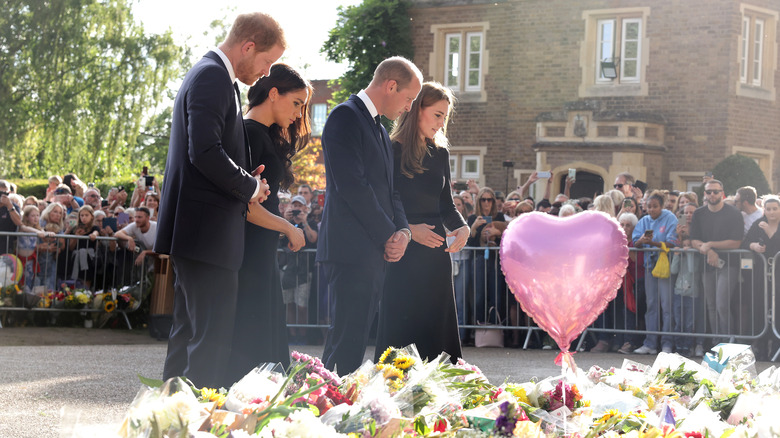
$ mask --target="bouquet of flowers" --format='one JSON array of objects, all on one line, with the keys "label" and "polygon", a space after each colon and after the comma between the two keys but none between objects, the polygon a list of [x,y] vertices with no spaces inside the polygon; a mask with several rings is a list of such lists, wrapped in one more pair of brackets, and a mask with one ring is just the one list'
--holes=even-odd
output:
[{"label": "bouquet of flowers", "polygon": [[91,291],[84,289],[75,289],[71,290],[64,282],[61,286],[64,296],[64,307],[71,309],[83,309],[88,307],[92,302],[93,297]]},{"label": "bouquet of flowers", "polygon": [[227,437],[261,436],[266,437],[337,436],[390,438],[437,436],[460,437],[600,437],[655,438],[773,436],[780,434],[775,416],[780,409],[780,370],[772,367],[756,377],[739,357],[719,372],[676,355],[662,353],[651,367],[626,360],[621,368],[604,369],[594,366],[588,371],[547,378],[539,382],[508,383],[497,387],[490,384],[479,369],[462,361],[452,365],[445,354],[430,362],[422,361],[412,346],[386,350],[376,365],[368,361],[355,372],[341,377],[324,368],[318,359],[295,351],[287,376],[278,366],[266,365],[247,375],[228,391],[196,387],[180,378],[148,385],[138,393],[121,432],[121,436],[153,436],[181,434]]}]

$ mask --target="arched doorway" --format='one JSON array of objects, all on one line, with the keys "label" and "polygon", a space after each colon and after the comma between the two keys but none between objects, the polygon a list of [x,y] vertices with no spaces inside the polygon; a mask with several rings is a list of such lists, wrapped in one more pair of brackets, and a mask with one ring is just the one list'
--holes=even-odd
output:
[{"label": "arched doorway", "polygon": [[[570,189],[570,197],[573,199],[584,197],[594,198],[598,195],[603,193],[604,185],[604,180],[600,175],[579,169],[576,173],[576,178]],[[560,177],[560,187],[565,187],[565,181],[568,173],[562,173]]]}]

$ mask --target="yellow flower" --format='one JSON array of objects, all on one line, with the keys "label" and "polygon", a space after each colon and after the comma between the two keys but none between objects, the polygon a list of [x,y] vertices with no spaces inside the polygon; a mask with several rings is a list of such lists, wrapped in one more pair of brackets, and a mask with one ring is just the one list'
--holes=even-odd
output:
[{"label": "yellow flower", "polygon": [[411,367],[414,363],[414,359],[408,356],[401,356],[394,359],[394,366],[399,369],[401,370],[405,370]]},{"label": "yellow flower", "polygon": [[114,311],[116,306],[114,302],[112,301],[106,301],[104,307],[104,309],[106,313],[110,313]]},{"label": "yellow flower", "polygon": [[616,416],[620,417],[621,413],[616,409],[612,409],[608,411],[604,414],[604,415],[594,422],[597,424],[601,424],[605,423],[611,419],[611,418]]},{"label": "yellow flower", "polygon": [[404,375],[403,371],[391,365],[389,366],[384,367],[383,371],[383,375],[385,379],[402,379]]},{"label": "yellow flower", "polygon": [[521,387],[522,388],[518,388],[512,392],[512,395],[520,402],[522,402],[526,404],[530,404],[529,400],[526,393],[525,389]]},{"label": "yellow flower", "polygon": [[201,392],[201,399],[206,400],[212,402],[217,402],[218,407],[221,407],[224,403],[226,399],[225,395],[218,392],[218,390],[211,388],[203,388],[199,391]]},{"label": "yellow flower", "polygon": [[380,357],[377,364],[381,364],[386,362],[385,361],[390,354],[392,353],[393,349],[393,347],[388,347],[383,353]]}]

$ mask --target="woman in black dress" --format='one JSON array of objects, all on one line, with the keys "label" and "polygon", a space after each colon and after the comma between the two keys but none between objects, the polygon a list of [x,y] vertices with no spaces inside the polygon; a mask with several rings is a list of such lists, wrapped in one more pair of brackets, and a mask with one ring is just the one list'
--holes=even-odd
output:
[{"label": "woman in black dress", "polygon": [[[743,313],[752,323],[752,331],[747,334],[760,334],[766,321],[760,315],[767,315],[764,302],[764,273],[765,259],[775,258],[775,263],[780,262],[780,257],[776,257],[780,252],[780,200],[777,196],[769,195],[763,198],[764,215],[753,223],[742,242],[742,249],[748,249],[754,252],[753,273],[753,293],[752,300],[744,300],[749,302],[744,304],[747,308]],[[752,343],[755,356],[759,360],[769,360],[776,345],[772,348],[768,348],[768,341],[773,339],[771,326],[767,332]],[[774,310],[776,316],[780,310],[777,306],[779,299]],[[774,281],[778,281],[779,276],[775,275]],[[770,293],[769,303],[771,306],[772,301]],[[768,287],[773,287],[770,283]],[[776,272],[780,272],[779,268]]]},{"label": "woman in black dress", "polygon": [[[393,141],[394,159],[394,183],[402,201],[412,235],[412,239],[402,259],[395,263],[388,264],[380,311],[376,353],[377,360],[388,346],[402,347],[415,343],[421,358],[434,359],[443,351],[449,354],[453,362],[462,356],[452,278],[452,266],[449,254],[460,250],[466,243],[469,231],[463,218],[455,207],[451,193],[448,142],[446,138],[446,125],[452,110],[454,98],[449,90],[437,83],[426,82],[409,112],[400,116],[390,136]],[[445,243],[445,236],[454,236],[455,240],[447,247]]]},{"label": "woman in black dress", "polygon": [[247,218],[244,257],[239,274],[238,302],[230,363],[230,377],[237,381],[259,364],[280,362],[286,368],[289,364],[289,355],[286,323],[277,253],[280,232],[288,238],[290,250],[298,251],[305,243],[302,231],[280,216],[278,191],[288,189],[294,180],[290,159],[308,143],[310,126],[307,108],[312,89],[311,85],[289,66],[276,63],[270,70],[269,76],[259,79],[248,93],[248,111],[245,118],[245,125],[251,152],[250,172],[262,163],[265,167],[262,173],[269,185],[270,195],[262,204],[250,204]]}]

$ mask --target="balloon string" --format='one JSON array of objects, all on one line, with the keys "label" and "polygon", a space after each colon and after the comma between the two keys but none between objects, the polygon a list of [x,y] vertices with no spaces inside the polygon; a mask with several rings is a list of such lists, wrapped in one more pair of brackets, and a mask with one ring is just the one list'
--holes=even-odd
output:
[{"label": "balloon string", "polygon": [[562,366],[562,374],[565,374],[565,367],[567,367],[573,371],[576,375],[577,368],[572,355],[577,353],[575,351],[574,353],[567,351],[561,351],[557,356],[554,363],[559,366]]}]

